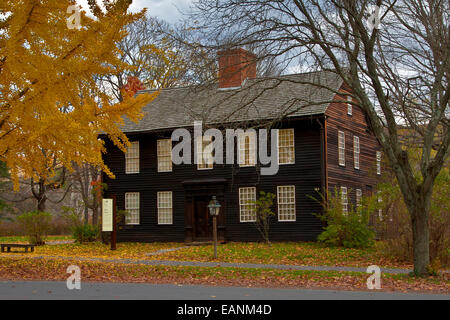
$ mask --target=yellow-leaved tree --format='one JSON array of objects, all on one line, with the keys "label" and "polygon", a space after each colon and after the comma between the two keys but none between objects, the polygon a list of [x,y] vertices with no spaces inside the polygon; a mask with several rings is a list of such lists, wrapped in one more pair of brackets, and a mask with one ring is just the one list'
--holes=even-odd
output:
[{"label": "yellow-leaved tree", "polygon": [[17,188],[18,176],[39,179],[54,176],[55,163],[71,170],[73,162],[81,164],[85,162],[100,166],[108,174],[113,175],[103,163],[101,154],[104,149],[102,141],[98,137],[98,133],[105,133],[124,152],[128,144],[127,138],[120,130],[124,115],[136,122],[141,116],[142,107],[154,99],[157,94],[129,95],[119,103],[100,89],[95,80],[99,76],[130,67],[117,58],[120,54],[116,44],[126,36],[125,26],[144,17],[145,11],[133,14],[127,11],[132,0],[104,0],[104,10],[94,10],[94,17],[89,17],[81,10],[79,24],[75,27],[70,17],[77,13],[74,9],[75,1],[65,0],[2,0],[0,4],[0,161],[5,161]]}]

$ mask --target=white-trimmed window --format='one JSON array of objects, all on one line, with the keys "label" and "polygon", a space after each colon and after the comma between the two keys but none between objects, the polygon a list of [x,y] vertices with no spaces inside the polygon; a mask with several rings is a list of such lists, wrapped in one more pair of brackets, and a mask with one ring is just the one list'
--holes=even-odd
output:
[{"label": "white-trimmed window", "polygon": [[338,131],[338,147],[339,165],[341,166],[345,166],[345,133],[342,131]]},{"label": "white-trimmed window", "polygon": [[130,146],[129,146],[125,155],[125,172],[126,174],[139,173],[139,141],[133,141]]},{"label": "white-trimmed window", "polygon": [[361,206],[362,194],[362,190],[360,189],[356,189],[356,206],[359,207]]},{"label": "white-trimmed window", "polygon": [[157,192],[157,202],[158,220],[158,224],[172,224],[173,222],[173,214],[172,195],[172,191],[164,191],[160,192]]},{"label": "white-trimmed window", "polygon": [[377,151],[376,154],[376,158],[377,174],[380,175],[381,175],[381,151]]},{"label": "white-trimmed window", "polygon": [[213,167],[213,157],[212,150],[213,152],[212,136],[203,136],[199,139],[197,139],[197,163],[198,161],[197,168],[200,170],[208,169],[212,169]]},{"label": "white-trimmed window", "polygon": [[140,193],[138,192],[129,192],[125,193],[125,209],[127,212],[125,219],[125,223],[129,225],[135,225],[139,224],[140,218]]},{"label": "white-trimmed window", "polygon": [[347,187],[342,187],[340,188],[341,192],[341,202],[343,210],[343,213],[347,213],[348,211],[348,202],[347,191]]},{"label": "white-trimmed window", "polygon": [[239,136],[239,166],[255,166],[256,162],[256,131],[250,131],[243,134]]},{"label": "white-trimmed window", "polygon": [[347,96],[347,114],[351,116],[352,114],[352,98],[351,96]]},{"label": "white-trimmed window", "polygon": [[353,142],[354,146],[354,168],[356,169],[360,169],[360,143],[359,138],[358,136],[354,136]]},{"label": "white-trimmed window", "polygon": [[172,140],[170,139],[160,139],[158,140],[157,141],[157,154],[158,168],[158,172],[171,172],[172,170]]},{"label": "white-trimmed window", "polygon": [[256,187],[244,187],[239,189],[239,198],[240,218],[240,222],[256,222],[256,212],[255,210],[256,206],[254,202],[256,199]]},{"label": "white-trimmed window", "polygon": [[279,164],[295,164],[295,156],[294,133],[294,129],[293,128],[289,129],[278,129],[278,154]]},{"label": "white-trimmed window", "polygon": [[296,221],[296,214],[295,191],[295,186],[278,186],[277,189],[278,213],[278,221]]}]

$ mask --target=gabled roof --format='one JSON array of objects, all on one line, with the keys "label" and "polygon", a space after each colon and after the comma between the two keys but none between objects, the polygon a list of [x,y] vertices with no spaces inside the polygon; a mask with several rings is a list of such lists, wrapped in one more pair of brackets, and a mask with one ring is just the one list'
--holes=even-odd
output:
[{"label": "gabled roof", "polygon": [[[207,86],[196,86],[162,89],[157,98],[143,108],[144,118],[136,124],[125,117],[125,122],[121,129],[124,133],[140,132],[193,126],[193,121],[198,120],[208,125],[235,122],[275,119],[324,114],[328,106],[344,82],[336,73],[326,71],[280,76],[273,78],[258,78],[245,81],[241,88],[229,89],[218,89],[217,85]],[[144,90],[137,93],[151,92],[153,90]]]}]

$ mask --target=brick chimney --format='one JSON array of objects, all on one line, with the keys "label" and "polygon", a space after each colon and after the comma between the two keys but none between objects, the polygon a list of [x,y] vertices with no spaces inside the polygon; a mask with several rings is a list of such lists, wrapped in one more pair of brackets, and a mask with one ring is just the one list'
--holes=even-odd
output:
[{"label": "brick chimney", "polygon": [[252,79],[256,77],[256,55],[241,48],[234,49],[229,49],[218,52],[219,68],[219,88],[229,88],[240,87],[245,79]]}]

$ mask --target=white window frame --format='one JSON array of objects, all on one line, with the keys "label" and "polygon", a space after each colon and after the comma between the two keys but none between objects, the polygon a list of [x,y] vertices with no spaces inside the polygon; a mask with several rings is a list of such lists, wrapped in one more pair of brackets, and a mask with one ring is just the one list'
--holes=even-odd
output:
[{"label": "white window frame", "polygon": [[256,222],[256,210],[255,212],[256,205],[248,202],[251,201],[256,201],[256,187],[240,187],[239,190],[239,217],[241,223],[252,222]]},{"label": "white window frame", "polygon": [[[240,135],[238,139],[239,141],[239,167],[251,167],[256,165],[256,131],[249,131],[251,132],[246,132]],[[249,143],[247,149],[246,142],[247,138]],[[248,162],[246,161],[248,158]]]},{"label": "white window frame", "polygon": [[343,131],[338,131],[338,157],[339,165],[345,167],[345,132]]},{"label": "white window frame", "polygon": [[359,170],[360,168],[360,141],[358,136],[354,136],[353,142],[354,148],[354,168]]},{"label": "white window frame", "polygon": [[[125,195],[125,209],[127,212],[127,214],[125,218],[125,224],[128,225],[139,225],[140,223],[140,193],[138,192],[126,192]],[[137,220],[136,218],[137,215]]]},{"label": "white window frame", "polygon": [[359,207],[361,206],[362,196],[362,189],[356,189],[356,206]]},{"label": "white window frame", "polygon": [[[158,139],[157,142],[157,171],[160,172],[172,172],[172,140],[170,139]],[[163,144],[165,144],[169,145],[168,152],[167,152],[166,148],[168,147]],[[169,164],[168,168],[164,166],[167,162]]]},{"label": "white window frame", "polygon": [[381,175],[381,151],[377,151],[376,154],[376,161],[377,163],[376,162],[377,170],[377,175]]},{"label": "white window frame", "polygon": [[[200,170],[208,170],[213,169],[214,158],[212,153],[213,149],[212,136],[202,136],[199,138],[197,138],[197,151],[196,149],[197,155],[197,169]],[[208,145],[204,146],[203,143],[208,143]],[[206,164],[204,161],[206,158]]]},{"label": "white window frame", "polygon": [[352,97],[348,95],[347,96],[347,115],[352,116],[352,106],[353,106],[351,102],[352,102]]},{"label": "white window frame", "polygon": [[[158,221],[158,225],[169,225],[173,224],[173,192],[171,191],[160,191],[158,192],[157,193],[157,207]],[[164,200],[169,200],[167,201],[162,201]],[[167,212],[162,212],[165,211],[168,210]],[[166,215],[168,216],[163,216]]]},{"label": "white window frame", "polygon": [[[278,221],[281,222],[295,222],[296,220],[296,193],[295,186],[293,185],[287,185],[285,186],[277,186],[277,192],[278,214]],[[284,214],[282,215],[292,217],[287,219],[282,219],[281,217],[281,213],[282,209],[279,207],[284,205],[293,206],[293,213]],[[292,189],[288,192],[293,192],[293,196],[287,195],[289,196],[283,196],[282,191],[283,193],[283,188],[288,188]]]},{"label": "white window frame", "polygon": [[348,200],[347,187],[340,186],[342,187],[340,188],[341,194],[341,202],[343,210],[343,213],[346,214],[348,213]]},{"label": "white window frame", "polygon": [[132,174],[139,173],[140,169],[140,164],[139,141],[132,141],[125,154],[125,173],[128,174]]},{"label": "white window frame", "polygon": [[[294,128],[290,128],[288,129],[278,129],[278,151],[277,155],[278,157],[278,164],[280,165],[284,165],[295,164],[295,133]],[[290,156],[292,153],[291,161],[289,162],[281,162],[280,159],[280,152],[281,148],[287,148],[287,152]],[[288,133],[289,131],[289,140],[285,139],[284,140],[288,141],[290,143],[287,145],[282,145],[281,141],[283,138],[281,133]],[[293,137],[291,141],[290,137]]]}]

